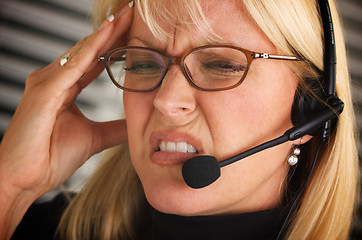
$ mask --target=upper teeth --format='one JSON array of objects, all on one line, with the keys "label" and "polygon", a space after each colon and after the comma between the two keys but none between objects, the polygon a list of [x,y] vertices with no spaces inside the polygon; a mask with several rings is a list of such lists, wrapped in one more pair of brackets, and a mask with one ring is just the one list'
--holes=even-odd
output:
[{"label": "upper teeth", "polygon": [[160,142],[159,146],[160,151],[177,152],[190,153],[194,153],[198,152],[196,150],[192,145],[185,142],[169,142],[161,141],[161,144]]}]

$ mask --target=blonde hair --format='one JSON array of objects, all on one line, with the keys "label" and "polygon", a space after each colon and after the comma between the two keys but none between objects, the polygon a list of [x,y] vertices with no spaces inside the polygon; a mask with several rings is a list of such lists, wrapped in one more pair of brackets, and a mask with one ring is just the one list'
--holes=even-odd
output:
[{"label": "blonde hair", "polygon": [[[318,159],[314,171],[298,206],[294,212],[285,235],[285,239],[347,239],[349,233],[358,191],[358,160],[355,136],[355,123],[342,27],[334,1],[329,0],[334,23],[337,48],[337,75],[336,90],[339,97],[345,104],[344,110],[339,118],[336,130],[332,132],[329,142],[325,145]],[[140,182],[131,163],[127,146],[120,146],[112,151],[108,157],[82,190],[71,203],[63,215],[59,229],[62,238],[71,239],[136,239],[140,228],[144,227],[142,222],[146,202]],[[321,21],[317,1],[303,0],[243,0],[243,4],[251,16],[276,47],[280,53],[287,55],[296,54],[306,60],[302,63],[294,62],[288,64],[302,80],[306,78],[310,81],[318,79],[318,72],[323,70],[323,39]],[[193,24],[203,30],[205,36],[213,34],[212,29],[204,23],[204,17],[200,3],[196,1],[174,1],[176,11],[171,11],[167,8],[169,1],[136,0],[136,5],[143,19],[157,38],[162,39],[168,35],[160,26],[159,21],[163,22],[172,23],[177,21],[186,24]],[[94,21],[97,26],[106,18],[128,2],[121,0],[98,0],[95,4]],[[312,153],[314,147],[319,144],[320,139],[316,136],[310,144]],[[307,159],[303,159],[308,165],[312,160],[311,156]],[[305,175],[299,182],[299,188],[305,179]]]}]

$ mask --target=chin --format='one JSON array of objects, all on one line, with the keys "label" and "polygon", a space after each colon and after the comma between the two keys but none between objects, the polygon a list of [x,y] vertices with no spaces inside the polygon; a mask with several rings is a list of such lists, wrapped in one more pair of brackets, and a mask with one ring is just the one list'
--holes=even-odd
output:
[{"label": "chin", "polygon": [[157,210],[164,213],[181,215],[184,216],[189,216],[208,215],[212,214],[215,210],[217,201],[215,198],[215,193],[212,186],[201,189],[193,189],[186,185],[186,184],[183,180],[173,181],[167,180],[165,181],[152,184],[148,184],[144,185],[144,189],[146,197],[151,206]]}]

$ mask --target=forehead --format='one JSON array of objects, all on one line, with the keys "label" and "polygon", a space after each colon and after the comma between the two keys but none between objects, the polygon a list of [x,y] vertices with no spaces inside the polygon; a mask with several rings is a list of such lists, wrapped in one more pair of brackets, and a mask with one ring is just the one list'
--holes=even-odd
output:
[{"label": "forehead", "polygon": [[[159,48],[168,46],[189,45],[190,48],[208,44],[230,44],[252,50],[271,49],[273,46],[266,36],[260,29],[244,8],[242,1],[228,0],[219,1],[211,0],[200,1],[201,13],[196,15],[200,21],[194,19],[196,18],[185,11],[185,8],[180,5],[185,3],[184,1],[166,2],[163,9],[169,13],[173,14],[173,18],[168,17],[166,22],[163,14],[167,14],[161,11],[154,15],[154,21],[148,22],[143,21],[140,12],[136,10],[135,15],[129,34],[129,39],[131,39],[131,45],[133,38],[144,40],[148,45],[153,45],[148,47],[155,47]],[[164,31],[163,37],[156,36],[150,29],[156,25],[154,23]]]}]

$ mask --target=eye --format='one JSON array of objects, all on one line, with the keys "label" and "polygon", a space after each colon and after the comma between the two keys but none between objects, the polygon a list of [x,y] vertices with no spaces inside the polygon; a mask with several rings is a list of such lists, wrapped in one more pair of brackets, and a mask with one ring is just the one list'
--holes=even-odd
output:
[{"label": "eye", "polygon": [[216,59],[212,60],[209,60],[201,64],[205,71],[206,71],[213,74],[222,76],[227,75],[225,76],[236,75],[242,75],[247,67],[245,65],[235,61],[226,59]]},{"label": "eye", "polygon": [[159,65],[154,62],[141,61],[138,61],[134,62],[128,63],[126,67],[124,67],[124,70],[133,74],[141,74],[139,75],[153,74],[162,70],[162,66]]}]

